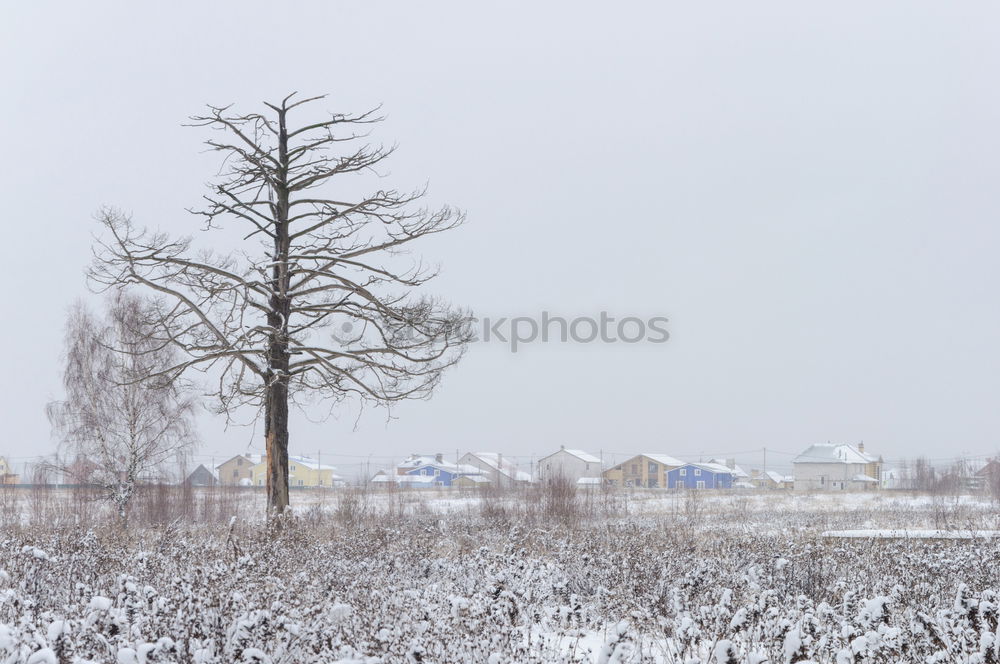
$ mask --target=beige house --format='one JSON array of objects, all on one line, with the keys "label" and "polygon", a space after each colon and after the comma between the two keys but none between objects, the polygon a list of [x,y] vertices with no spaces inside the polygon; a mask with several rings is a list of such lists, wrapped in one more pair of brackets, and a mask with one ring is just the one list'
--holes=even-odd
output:
[{"label": "beige house", "polygon": [[667,487],[666,473],[675,468],[685,465],[683,461],[664,454],[654,453],[647,453],[638,455],[605,471],[603,477],[606,483],[614,486],[629,487],[662,488]]},{"label": "beige house", "polygon": [[752,473],[752,478],[751,482],[755,488],[774,490],[781,489],[792,489],[794,481],[793,476],[786,476],[774,471],[762,471],[754,470]]},{"label": "beige house", "polygon": [[858,445],[828,443],[812,445],[793,460],[794,491],[855,491],[876,490],[880,488],[882,476],[882,459],[866,453],[863,443]]},{"label": "beige house", "polygon": [[[343,478],[334,473],[336,467],[320,464],[317,460],[306,457],[296,456],[288,456],[289,488],[324,487],[328,488],[343,485]],[[265,458],[252,467],[252,485],[257,486],[266,486],[267,462]]]},{"label": "beige house", "polygon": [[263,456],[256,454],[242,454],[233,457],[220,465],[216,466],[218,481],[219,485],[228,486],[253,485],[253,468],[263,460]]},{"label": "beige house", "polygon": [[7,485],[18,484],[19,480],[19,476],[14,471],[13,467],[4,457],[0,457],[0,485]]},{"label": "beige house", "polygon": [[474,475],[465,475],[455,478],[452,482],[453,487],[465,489],[479,489],[491,486],[491,480],[484,475],[480,474],[476,474]]}]

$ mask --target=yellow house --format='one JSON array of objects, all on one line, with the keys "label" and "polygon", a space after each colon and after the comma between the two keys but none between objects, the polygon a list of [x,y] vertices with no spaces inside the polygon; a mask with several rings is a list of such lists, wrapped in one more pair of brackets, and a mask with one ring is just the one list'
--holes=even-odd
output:
[{"label": "yellow house", "polygon": [[15,473],[13,468],[4,457],[0,457],[0,484],[5,484],[9,485],[18,483],[19,479],[18,475]]},{"label": "yellow house", "polygon": [[682,466],[685,462],[663,454],[650,454],[638,455],[605,471],[602,476],[607,484],[624,487],[634,487],[663,488],[667,487],[666,473],[675,468]]},{"label": "yellow house", "polygon": [[[320,464],[317,460],[300,456],[289,456],[289,488],[304,487],[333,487],[343,483],[343,479],[334,473],[336,467]],[[266,486],[266,479],[267,463],[266,457],[260,462],[252,467],[252,481],[254,486]]]},{"label": "yellow house", "polygon": [[253,484],[254,480],[252,471],[255,465],[259,464],[263,459],[262,455],[252,454],[242,454],[233,457],[225,462],[217,466],[219,484],[228,486]]}]

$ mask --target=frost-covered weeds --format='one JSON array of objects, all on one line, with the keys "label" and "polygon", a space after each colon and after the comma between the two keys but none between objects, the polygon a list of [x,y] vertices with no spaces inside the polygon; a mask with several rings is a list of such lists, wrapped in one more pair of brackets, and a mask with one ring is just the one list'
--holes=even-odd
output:
[{"label": "frost-covered weeds", "polygon": [[[761,513],[752,505],[716,500],[678,506],[659,515],[546,519],[541,509],[526,511],[516,497],[505,497],[502,519],[480,508],[441,515],[422,502],[357,493],[284,521],[279,528],[239,518],[231,524],[173,522],[123,531],[111,525],[5,526],[0,541],[0,663],[19,662],[287,662],[383,661],[388,662],[830,662],[999,662],[1000,543],[979,541],[834,541],[821,538],[814,526],[868,526],[889,516],[870,512],[827,514],[821,525],[812,511]],[[915,508],[894,525],[923,525],[934,520],[933,508]],[[771,529],[751,526],[767,520]]]}]

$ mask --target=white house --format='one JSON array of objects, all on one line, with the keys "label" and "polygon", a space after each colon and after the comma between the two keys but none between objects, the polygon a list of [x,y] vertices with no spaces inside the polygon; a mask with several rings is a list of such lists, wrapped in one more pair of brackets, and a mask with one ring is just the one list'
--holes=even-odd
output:
[{"label": "white house", "polygon": [[865,453],[863,443],[856,447],[848,444],[834,444],[829,443],[812,445],[793,460],[794,473],[794,491],[822,490],[829,491],[858,491],[879,489],[880,485],[882,459]]},{"label": "white house", "polygon": [[466,453],[459,461],[459,464],[465,466],[473,466],[493,483],[493,486],[508,487],[530,482],[532,477],[529,473],[518,470],[516,464],[505,458],[500,453],[482,452]]},{"label": "white house", "polygon": [[598,478],[599,485],[603,468],[600,459],[584,451],[566,448],[562,445],[560,450],[539,460],[537,472],[537,481],[546,482],[558,478],[566,479],[574,483],[583,478]]}]

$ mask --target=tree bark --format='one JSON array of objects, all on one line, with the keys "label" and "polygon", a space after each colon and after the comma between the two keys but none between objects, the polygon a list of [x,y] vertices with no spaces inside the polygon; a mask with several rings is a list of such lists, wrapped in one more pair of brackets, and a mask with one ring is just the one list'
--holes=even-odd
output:
[{"label": "tree bark", "polygon": [[289,364],[288,331],[288,318],[290,313],[288,260],[289,254],[289,193],[287,181],[288,171],[288,139],[285,108],[278,111],[279,126],[278,147],[278,166],[273,187],[275,195],[274,208],[275,215],[270,310],[267,317],[270,333],[265,412],[267,419],[266,434],[268,510],[280,515],[289,506],[288,451],[288,396]]}]

